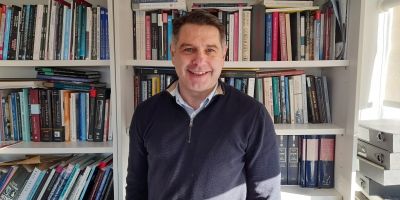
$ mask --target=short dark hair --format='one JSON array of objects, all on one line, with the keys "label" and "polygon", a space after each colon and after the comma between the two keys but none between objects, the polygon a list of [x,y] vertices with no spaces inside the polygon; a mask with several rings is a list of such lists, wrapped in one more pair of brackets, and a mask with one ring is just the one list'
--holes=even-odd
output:
[{"label": "short dark hair", "polygon": [[213,26],[214,27],[218,29],[220,37],[221,44],[225,44],[225,29],[223,25],[217,17],[207,11],[199,9],[197,9],[190,12],[189,12],[185,15],[178,18],[173,21],[173,34],[174,42],[177,42],[178,37],[181,27],[186,24],[205,25]]}]

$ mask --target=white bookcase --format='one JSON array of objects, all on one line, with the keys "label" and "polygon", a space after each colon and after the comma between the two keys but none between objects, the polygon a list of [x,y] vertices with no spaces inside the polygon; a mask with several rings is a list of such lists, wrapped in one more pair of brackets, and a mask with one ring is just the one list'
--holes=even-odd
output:
[{"label": "white bookcase", "polygon": [[[282,199],[305,199],[336,200],[343,199],[347,200],[354,199],[352,179],[355,174],[353,161],[355,153],[354,133],[357,109],[357,103],[359,68],[359,53],[360,29],[361,8],[363,4],[363,0],[349,0],[348,12],[346,60],[301,61],[253,62],[226,62],[224,67],[235,68],[240,67],[278,69],[304,69],[307,73],[327,76],[331,101],[330,100],[333,124],[316,124],[276,125],[276,131],[278,135],[326,134],[337,134],[336,141],[335,164],[335,189],[327,189],[301,188],[297,186],[282,186]],[[118,139],[117,147],[118,157],[118,181],[119,189],[116,193],[119,199],[125,199],[125,180],[127,173],[127,165],[129,144],[129,128],[132,115],[134,111],[134,92],[133,83],[134,67],[139,66],[172,67],[171,61],[133,60],[133,53],[132,14],[130,0],[119,0],[114,2],[115,34],[116,91],[117,99],[116,107],[117,111]]]},{"label": "white bookcase", "polygon": [[[101,82],[106,82],[108,88],[111,88],[111,110],[112,110],[110,131],[113,131],[113,141],[105,142],[22,142],[0,149],[0,157],[10,157],[19,155],[36,154],[79,154],[84,153],[109,154],[113,154],[114,178],[114,199],[119,199],[117,191],[121,190],[118,183],[122,183],[118,175],[118,140],[117,119],[117,105],[116,82],[115,78],[116,72],[114,45],[114,15],[113,0],[86,0],[94,6],[100,5],[108,9],[109,34],[110,60],[0,60],[0,78],[36,78],[35,66],[40,66],[59,67],[79,69],[100,71],[102,76]],[[49,0],[2,0],[1,3],[7,5],[16,5],[21,6],[25,4],[30,4],[34,5],[41,4],[48,4]],[[65,0],[68,2],[72,2],[72,0]]]}]

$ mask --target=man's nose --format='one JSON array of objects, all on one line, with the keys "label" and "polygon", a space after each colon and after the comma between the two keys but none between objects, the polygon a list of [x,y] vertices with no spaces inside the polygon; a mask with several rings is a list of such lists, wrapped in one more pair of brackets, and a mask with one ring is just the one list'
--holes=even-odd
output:
[{"label": "man's nose", "polygon": [[201,65],[204,61],[205,63],[206,58],[206,54],[203,52],[199,51],[194,55],[193,59],[192,64],[197,65]]}]

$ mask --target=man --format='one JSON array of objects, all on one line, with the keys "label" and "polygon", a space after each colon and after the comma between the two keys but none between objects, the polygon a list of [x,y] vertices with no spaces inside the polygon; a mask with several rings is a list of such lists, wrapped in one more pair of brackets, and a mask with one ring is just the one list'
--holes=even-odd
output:
[{"label": "man", "polygon": [[172,59],[178,78],[169,88],[139,105],[136,110],[131,123],[126,199],[133,200],[195,200],[204,199],[223,200],[280,199],[280,172],[278,156],[278,149],[273,124],[264,106],[252,98],[225,84],[218,81],[224,62],[226,51],[224,28],[216,17],[204,11],[198,10],[175,20],[173,26],[173,40],[171,46]]}]

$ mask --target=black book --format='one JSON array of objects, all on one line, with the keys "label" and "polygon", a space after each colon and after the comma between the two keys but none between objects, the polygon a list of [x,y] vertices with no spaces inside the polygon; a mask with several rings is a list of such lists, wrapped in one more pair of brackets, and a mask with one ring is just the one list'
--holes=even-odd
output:
[{"label": "black book", "polygon": [[51,73],[49,72],[55,73],[64,74],[68,74],[85,75],[97,75],[101,73],[98,71],[86,71],[74,70],[65,68],[49,67],[35,67],[35,70],[39,72],[46,72]]},{"label": "black book", "polygon": [[98,91],[94,88],[92,88],[89,92],[89,119],[88,130],[89,128],[87,140],[89,141],[93,141],[94,133],[95,122],[96,110],[96,91]]},{"label": "black book", "polygon": [[251,37],[250,41],[251,45],[250,56],[251,61],[264,61],[265,55],[265,6],[262,4],[257,4],[252,6],[251,19]]},{"label": "black book", "polygon": [[132,12],[132,20],[133,36],[132,38],[133,42],[132,46],[133,44],[133,59],[136,60],[137,58],[137,51],[136,36],[137,38],[136,31],[137,31],[136,28],[136,11]]},{"label": "black book", "polygon": [[158,19],[157,12],[155,11],[150,13],[151,17],[151,59],[153,60],[157,60],[158,58],[158,46],[159,36],[158,23]]},{"label": "black book", "polygon": [[41,141],[45,142],[49,142],[53,141],[53,132],[52,127],[53,129],[52,116],[52,111],[51,113],[52,107],[52,90],[39,90],[40,100],[40,105],[41,113],[40,117],[41,123]]},{"label": "black book", "polygon": [[25,20],[29,5],[23,5],[21,15],[19,29],[19,37],[20,37],[19,41],[18,60],[25,60],[25,49],[26,45],[25,34],[25,23],[27,23],[26,20]]},{"label": "black book", "polygon": [[[49,7],[48,5],[44,5],[43,10],[43,15],[41,31],[40,49],[40,53],[39,58],[41,60],[45,60],[46,58],[46,50],[47,32],[47,25],[48,27],[47,20],[49,11]],[[34,34],[38,34],[40,33],[36,33]],[[39,44],[34,44],[37,45]]]},{"label": "black book", "polygon": [[56,34],[55,34],[57,39],[56,40],[56,50],[55,48],[56,56],[56,60],[61,60],[62,58],[61,52],[62,50],[63,26],[63,20],[64,6],[62,5],[57,5],[57,15],[56,30]]},{"label": "black book", "polygon": [[13,5],[11,9],[12,9],[11,20],[11,26],[9,36],[10,36],[9,43],[6,45],[9,45],[9,51],[7,57],[8,60],[16,60],[17,54],[16,56],[17,44],[19,19],[21,9],[22,8],[14,5]]},{"label": "black book", "polygon": [[34,41],[35,35],[36,14],[37,10],[37,6],[35,5],[31,5],[31,10],[29,20],[28,38],[27,42],[27,46],[26,59],[29,60],[33,60]]},{"label": "black book", "polygon": [[105,107],[105,102],[108,97],[109,99],[110,90],[105,88],[97,88],[96,91],[96,112],[94,124],[94,130],[93,141],[98,142],[102,142],[103,140],[104,129]]},{"label": "black book", "polygon": [[65,141],[65,133],[64,128],[62,125],[62,116],[61,109],[63,100],[61,99],[59,90],[52,90],[52,106],[53,126],[53,141],[57,142],[61,142]]},{"label": "black book", "polygon": [[46,182],[49,177],[49,175],[51,171],[51,169],[47,169],[49,170],[46,170],[45,174],[42,179],[40,183],[33,196],[32,199],[37,199],[39,195],[41,192],[41,190],[44,186]]},{"label": "black book", "polygon": [[22,165],[20,166],[18,166],[18,168],[15,173],[10,180],[5,188],[0,195],[0,199],[17,199],[17,198],[22,191],[25,184],[25,183],[29,177],[31,170],[29,170]]},{"label": "black book", "polygon": [[292,52],[292,56],[294,61],[299,60],[301,60],[300,55],[300,47],[301,43],[300,38],[300,12],[290,13],[290,26],[291,38]]}]

